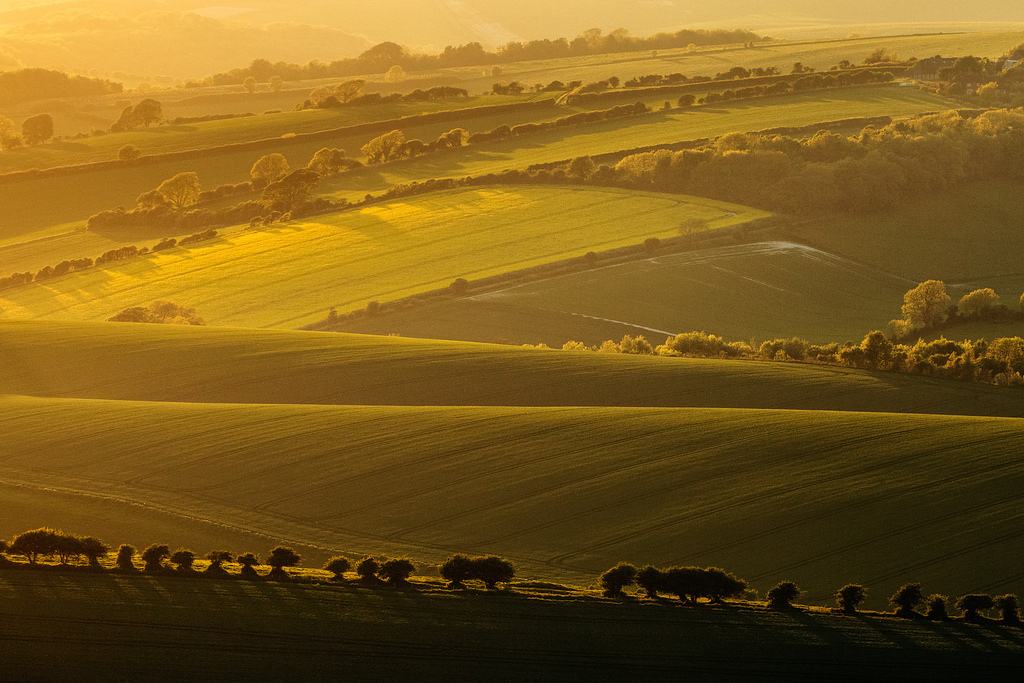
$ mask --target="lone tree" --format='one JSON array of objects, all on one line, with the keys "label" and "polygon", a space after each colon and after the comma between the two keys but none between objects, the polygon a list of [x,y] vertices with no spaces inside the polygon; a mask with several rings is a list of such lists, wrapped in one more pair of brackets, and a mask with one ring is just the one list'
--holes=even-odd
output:
[{"label": "lone tree", "polygon": [[374,558],[368,556],[361,560],[356,567],[356,572],[363,582],[372,584],[377,582],[377,575],[380,565]]},{"label": "lone tree", "polygon": [[302,558],[289,547],[279,546],[273,549],[265,563],[272,568],[268,578],[272,580],[288,580],[290,576],[283,570],[287,567],[295,567]]},{"label": "lone tree", "polygon": [[1013,594],[1006,594],[1008,595],[999,596],[994,599],[994,606],[999,609],[1002,622],[1006,624],[1019,625],[1021,622],[1019,610],[1019,604],[1017,596]]},{"label": "lone tree", "polygon": [[370,164],[383,163],[402,156],[405,139],[404,134],[399,130],[394,130],[373,139],[361,148],[362,153]]},{"label": "lone tree", "polygon": [[39,114],[25,120],[22,125],[22,135],[26,143],[32,145],[44,142],[52,137],[54,132],[54,126],[51,114]]},{"label": "lone tree", "polygon": [[785,610],[792,608],[792,601],[799,596],[801,592],[797,585],[793,582],[783,581],[768,591],[767,596],[769,608],[777,610]]},{"label": "lone tree", "polygon": [[965,621],[974,622],[980,621],[986,611],[995,606],[994,600],[988,594],[969,594],[959,598],[956,603],[956,607],[963,612],[963,617]]},{"label": "lone tree", "polygon": [[658,592],[664,588],[664,575],[660,570],[652,566],[648,565],[638,571],[635,581],[641,588],[645,590],[647,597],[654,599],[658,597]]},{"label": "lone tree", "polygon": [[122,544],[118,549],[118,553],[115,561],[115,565],[118,569],[125,570],[134,571],[137,569],[134,564],[134,557],[136,553],[136,549],[132,546],[127,544]]},{"label": "lone tree", "polygon": [[389,584],[397,586],[408,583],[408,578],[415,570],[415,566],[410,560],[403,558],[393,558],[382,563],[377,571],[378,576]]},{"label": "lone tree", "polygon": [[279,153],[274,153],[265,155],[255,162],[250,172],[253,188],[259,190],[271,183],[282,178],[289,173],[290,167],[285,157]]},{"label": "lone tree", "polygon": [[229,551],[215,550],[207,553],[206,558],[209,562],[208,566],[204,571],[204,573],[216,575],[223,575],[227,573],[223,567],[223,563],[232,561],[233,556]]},{"label": "lone tree", "polygon": [[638,569],[633,565],[628,563],[620,562],[619,564],[603,573],[600,578],[600,583],[603,589],[604,597],[615,598],[623,596],[623,588],[635,583]]},{"label": "lone tree", "polygon": [[946,603],[947,599],[946,596],[939,594],[933,594],[928,597],[926,602],[927,606],[926,618],[933,621],[945,621],[949,619]]},{"label": "lone tree", "polygon": [[473,577],[473,562],[471,558],[462,554],[456,554],[447,559],[440,568],[440,575],[449,582],[448,589],[460,589],[465,587],[464,582]]},{"label": "lone tree", "polygon": [[161,183],[157,190],[171,207],[178,210],[197,204],[201,191],[201,186],[196,172],[182,172]]},{"label": "lone tree", "polygon": [[905,294],[902,310],[905,319],[915,326],[931,327],[946,319],[951,300],[942,281],[936,280],[927,280]]},{"label": "lone tree", "polygon": [[99,560],[109,555],[110,551],[110,547],[95,537],[86,537],[79,539],[80,543],[81,552],[88,560],[91,567],[96,568],[100,566]]},{"label": "lone tree", "polygon": [[236,561],[241,565],[240,578],[250,580],[258,579],[259,575],[255,568],[260,562],[257,556],[251,553],[246,553],[237,557]]},{"label": "lone tree", "polygon": [[192,551],[185,549],[179,549],[170,556],[170,562],[176,566],[179,573],[188,574],[193,572],[193,567],[196,557]]},{"label": "lone tree", "polygon": [[55,554],[57,533],[53,530],[48,528],[41,528],[21,533],[14,538],[9,547],[9,552],[26,557],[30,564],[36,564],[38,558]]},{"label": "lone tree", "polygon": [[500,557],[492,555],[473,559],[473,577],[483,581],[488,590],[495,590],[497,583],[509,583],[514,576],[514,567],[511,562]]},{"label": "lone tree", "polygon": [[338,556],[329,559],[322,569],[332,572],[333,574],[332,580],[337,581],[343,580],[345,572],[349,571],[351,564],[347,558]]},{"label": "lone tree", "polygon": [[897,607],[896,615],[905,618],[914,618],[919,615],[914,609],[924,601],[924,597],[919,582],[902,586],[889,600],[889,603]]},{"label": "lone tree", "polygon": [[858,584],[847,584],[836,593],[836,600],[843,612],[849,614],[854,614],[858,605],[866,598],[866,589],[862,586]]},{"label": "lone tree", "polygon": [[170,557],[171,553],[167,545],[159,544],[151,544],[141,553],[141,558],[145,564],[144,571],[151,572],[161,571],[165,569],[164,560]]}]

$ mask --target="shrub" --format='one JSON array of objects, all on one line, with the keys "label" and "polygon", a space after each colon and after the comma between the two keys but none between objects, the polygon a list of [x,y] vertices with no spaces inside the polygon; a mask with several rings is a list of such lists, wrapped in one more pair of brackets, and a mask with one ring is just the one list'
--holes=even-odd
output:
[{"label": "shrub", "polygon": [[380,565],[377,571],[377,575],[391,585],[399,585],[406,584],[410,575],[415,571],[415,566],[410,560],[402,558],[388,559]]},{"label": "shrub", "polygon": [[195,559],[195,555],[192,551],[185,549],[179,549],[170,556],[170,562],[176,566],[179,573],[189,574],[193,572],[193,567]]},{"label": "shrub", "polygon": [[661,244],[661,239],[654,237],[650,237],[645,240],[643,244],[644,249],[648,253],[654,253],[660,248]]},{"label": "shrub", "polygon": [[367,556],[360,561],[356,567],[356,572],[362,581],[366,583],[377,583],[376,575],[381,565],[374,558]]},{"label": "shrub", "polygon": [[141,150],[133,145],[128,144],[121,147],[117,153],[117,159],[121,161],[128,162],[138,159],[141,155]]},{"label": "shrub", "polygon": [[461,296],[467,293],[470,286],[468,281],[463,278],[458,278],[450,284],[449,288],[452,294],[456,296]]},{"label": "shrub", "polygon": [[919,582],[902,586],[889,600],[889,603],[897,607],[896,615],[905,618],[916,618],[917,614],[914,609],[924,601],[924,597]]},{"label": "shrub", "polygon": [[460,589],[465,587],[464,582],[472,578],[473,572],[473,562],[471,558],[462,554],[456,554],[447,559],[442,565],[440,569],[440,576],[450,582],[447,588],[454,589]]},{"label": "shrub", "polygon": [[927,607],[926,618],[935,621],[945,621],[949,619],[946,604],[947,597],[939,594],[933,594],[927,598]]},{"label": "shrub", "polygon": [[999,596],[994,599],[994,604],[996,608],[1000,610],[1001,621],[1006,624],[1016,625],[1021,623],[1018,598],[1013,594],[1006,594],[1008,595]]},{"label": "shrub", "polygon": [[769,609],[782,610],[790,609],[793,601],[800,595],[801,591],[795,583],[783,581],[768,591],[767,595],[768,605]]},{"label": "shrub", "polygon": [[122,544],[118,549],[118,553],[115,562],[116,568],[124,570],[129,570],[133,571],[137,569],[134,564],[133,560],[136,552],[136,550],[133,546],[126,544]]},{"label": "shrub", "polygon": [[991,596],[984,594],[969,594],[959,598],[956,603],[956,607],[963,612],[963,617],[965,621],[978,621],[983,617],[985,613],[995,605],[994,601]]},{"label": "shrub", "polygon": [[857,606],[866,598],[866,589],[862,586],[858,584],[848,584],[837,591],[836,598],[838,603],[843,612],[850,614],[855,613]]},{"label": "shrub", "polygon": [[345,572],[349,571],[351,564],[347,558],[339,556],[336,556],[329,559],[325,564],[323,569],[332,573],[333,575],[332,580],[339,581],[343,580],[343,576]]},{"label": "shrub", "polygon": [[152,247],[151,251],[155,252],[172,248],[177,245],[177,240],[174,238],[165,238],[160,240],[157,244]]},{"label": "shrub", "polygon": [[621,597],[623,594],[623,588],[634,583],[637,576],[637,568],[631,564],[627,563],[621,563],[603,573],[600,578],[600,582],[605,596],[611,598]]},{"label": "shrub", "polygon": [[281,546],[277,546],[272,550],[270,556],[266,559],[266,564],[272,568],[268,578],[272,580],[287,580],[289,577],[283,568],[292,567],[298,564],[301,558],[297,553],[289,547]]},{"label": "shrub", "polygon": [[96,568],[100,566],[99,559],[109,555],[110,547],[95,537],[84,537],[79,540],[81,552],[88,560],[91,567]]},{"label": "shrub", "polygon": [[167,545],[157,544],[151,544],[142,552],[141,557],[145,564],[144,571],[153,572],[160,571],[165,568],[163,562],[166,558],[170,557],[171,553]]},{"label": "shrub", "polygon": [[247,580],[254,580],[260,578],[255,568],[260,562],[257,556],[251,553],[246,553],[237,557],[236,560],[241,566],[240,577]]}]

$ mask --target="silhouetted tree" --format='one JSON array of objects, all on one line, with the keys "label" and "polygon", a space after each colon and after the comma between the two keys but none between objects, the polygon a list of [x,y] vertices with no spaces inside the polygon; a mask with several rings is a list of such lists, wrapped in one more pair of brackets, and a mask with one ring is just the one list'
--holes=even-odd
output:
[{"label": "silhouetted tree", "polygon": [[662,572],[653,566],[647,565],[639,570],[636,576],[636,583],[644,590],[649,598],[657,598],[659,591],[663,589],[664,579]]},{"label": "silhouetted tree", "polygon": [[794,582],[782,581],[767,592],[768,607],[777,610],[784,610],[792,607],[792,602],[802,593]]},{"label": "silhouetted tree", "polygon": [[855,613],[857,606],[866,598],[866,589],[862,586],[858,584],[847,584],[836,593],[836,600],[843,612],[850,614]]},{"label": "silhouetted tree", "polygon": [[914,618],[919,615],[914,609],[923,602],[924,598],[919,582],[902,586],[894,595],[890,597],[889,602],[898,608],[896,612],[897,616],[905,618]]},{"label": "silhouetted tree", "polygon": [[473,559],[473,577],[482,581],[489,590],[495,589],[497,583],[509,583],[514,576],[514,567],[511,562],[500,557],[492,555]]},{"label": "silhouetted tree", "polygon": [[164,560],[170,557],[171,553],[167,545],[159,544],[151,544],[141,553],[141,558],[145,564],[144,571],[155,572],[165,569]]},{"label": "silhouetted tree", "polygon": [[928,597],[926,602],[927,606],[926,618],[935,621],[945,621],[949,619],[946,603],[946,596],[939,594],[933,594]]},{"label": "silhouetted tree", "polygon": [[638,570],[634,565],[628,563],[620,562],[619,564],[603,573],[600,578],[600,583],[606,597],[614,598],[623,596],[623,587],[631,585],[635,582]]},{"label": "silhouetted tree", "polygon": [[1013,594],[1006,594],[1006,595],[995,597],[994,602],[995,607],[999,609],[1001,620],[1004,624],[1019,625],[1021,622],[1019,610],[1019,604],[1017,596]]},{"label": "silhouetted tree", "polygon": [[32,145],[41,143],[51,138],[54,132],[54,126],[51,114],[40,114],[32,117],[25,120],[22,125],[22,135],[26,143]]},{"label": "silhouetted tree", "polygon": [[957,600],[956,607],[962,611],[964,620],[972,622],[979,621],[984,614],[986,612],[994,606],[994,601],[991,596],[984,594],[970,594],[961,597]]},{"label": "silhouetted tree", "polygon": [[147,128],[152,124],[159,122],[163,117],[161,102],[148,98],[142,100],[133,108],[133,116],[135,121]]},{"label": "silhouetted tree", "polygon": [[95,537],[85,537],[80,539],[80,544],[81,552],[88,560],[91,567],[100,567],[99,559],[105,557],[110,553],[110,547]]},{"label": "silhouetted tree", "polygon": [[334,575],[331,580],[339,581],[343,580],[343,576],[345,572],[349,571],[351,564],[347,558],[341,556],[337,556],[329,559],[325,564],[323,568],[324,570],[332,572]]},{"label": "silhouetted tree", "polygon": [[407,583],[408,578],[415,570],[415,566],[410,560],[403,558],[393,558],[382,563],[377,571],[377,575],[391,585],[401,585]]},{"label": "silhouetted tree", "polygon": [[260,578],[255,568],[260,562],[257,556],[251,553],[246,553],[237,557],[236,560],[241,566],[240,577],[247,580],[254,580]]},{"label": "silhouetted tree", "polygon": [[204,571],[204,573],[214,575],[223,575],[227,573],[223,567],[223,563],[232,561],[233,556],[229,551],[215,550],[208,553],[205,558],[209,561],[209,565]]},{"label": "silhouetted tree", "polygon": [[9,547],[10,552],[21,555],[27,558],[30,564],[35,564],[38,558],[52,555],[55,551],[56,539],[56,532],[48,528],[41,528],[21,533],[14,537]]},{"label": "silhouetted tree", "polygon": [[196,557],[192,551],[185,549],[179,549],[170,556],[169,561],[177,567],[177,571],[184,574],[193,573],[193,567]]},{"label": "silhouetted tree", "polygon": [[462,554],[455,554],[446,560],[440,567],[440,576],[450,582],[447,588],[454,589],[459,589],[464,588],[464,581],[471,579],[473,574],[473,563],[471,558]]},{"label": "silhouetted tree", "polygon": [[289,577],[283,569],[287,567],[292,567],[298,564],[301,558],[295,551],[288,547],[282,546],[278,546],[273,549],[265,563],[272,568],[268,578],[275,580],[287,580]]},{"label": "silhouetted tree", "polygon": [[137,569],[134,564],[133,560],[137,550],[133,546],[126,544],[122,544],[118,549],[118,553],[115,562],[116,568],[124,570],[129,570],[133,571]]},{"label": "silhouetted tree", "polygon": [[69,563],[71,559],[81,557],[83,550],[83,545],[81,539],[70,534],[60,531],[54,532],[53,545],[54,552],[57,556],[60,563],[65,565]]},{"label": "silhouetted tree", "polygon": [[377,583],[377,575],[380,565],[373,557],[367,556],[360,561],[356,568],[356,572],[364,583]]}]

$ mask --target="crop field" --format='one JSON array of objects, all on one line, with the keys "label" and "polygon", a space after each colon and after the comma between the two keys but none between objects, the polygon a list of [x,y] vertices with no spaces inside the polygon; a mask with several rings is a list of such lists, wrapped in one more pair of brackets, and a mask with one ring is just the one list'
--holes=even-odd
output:
[{"label": "crop field", "polygon": [[554,347],[571,340],[594,344],[626,334],[640,334],[659,342],[666,336],[700,329],[735,341],[798,337],[817,343],[859,341],[871,330],[884,328],[888,321],[901,315],[902,295],[918,283],[818,250],[788,242],[762,242],[666,255],[520,284],[458,300],[438,301],[370,319],[346,322],[346,331],[440,338],[460,338],[488,342],[502,335],[516,343],[545,343]]},{"label": "crop field", "polygon": [[37,321],[0,321],[0,345],[4,350],[4,363],[0,368],[0,393],[45,397],[207,403],[463,406],[625,406],[808,409],[1024,417],[1018,393],[987,385],[795,363],[640,357],[627,355],[535,350],[501,345],[297,331],[126,324]]},{"label": "crop field", "polygon": [[[707,219],[709,228],[740,224],[768,214],[711,200],[603,189],[519,187],[455,191],[385,203],[268,229],[236,233],[229,238],[171,250],[0,292],[0,309],[5,317],[103,320],[125,308],[164,298],[197,308],[210,324],[293,328],[322,319],[332,305],[342,312],[365,306],[371,300],[390,300],[447,286],[457,278],[475,279],[612,248],[638,244],[647,238],[676,236],[679,223],[688,218]],[[553,206],[560,208],[557,221],[551,220]]]},{"label": "crop field", "polygon": [[[320,194],[353,200],[372,192],[381,192],[392,185],[431,178],[477,175],[591,154],[607,153],[643,146],[719,135],[734,131],[758,130],[782,125],[799,126],[843,118],[884,115],[903,116],[950,108],[950,101],[915,90],[886,85],[858,87],[835,91],[656,113],[639,118],[540,133],[362,169],[321,182]],[[341,147],[355,154],[372,136],[366,135],[334,140],[289,144],[284,140],[279,148],[226,154],[194,160],[180,160],[130,168],[102,170],[79,176],[34,179],[0,186],[0,204],[6,208],[0,223],[0,242],[80,228],[89,215],[121,205],[133,207],[136,197],[177,173],[196,170],[204,187],[247,180],[252,164],[264,153],[282,152],[294,168],[304,166],[316,151],[325,146]],[[485,131],[515,121],[507,114],[462,122],[469,132]],[[405,131],[407,138],[433,139],[457,125],[451,122],[417,127]],[[51,200],[56,196],[64,198],[60,203]]]},{"label": "crop field", "polygon": [[837,672],[884,677],[896,671],[937,681],[955,681],[976,677],[1001,681],[1020,668],[1022,653],[1016,630],[997,625],[927,624],[873,614],[850,618],[809,610],[780,615],[756,606],[688,609],[669,603],[614,602],[579,593],[561,594],[518,588],[516,594],[451,593],[423,583],[406,590],[371,590],[353,585],[333,586],[5,570],[0,573],[0,598],[4,607],[0,630],[6,675],[19,681],[74,680],[200,680],[251,680],[253,671],[272,679],[449,680],[607,680],[625,675],[654,681],[688,675],[712,682],[771,675],[781,678],[836,678]]},{"label": "crop field", "polygon": [[[85,495],[134,504],[337,552],[405,554],[434,563],[457,551],[500,554],[515,560],[524,576],[586,583],[617,562],[725,566],[763,591],[783,579],[797,581],[812,604],[826,603],[837,587],[854,580],[870,587],[872,605],[880,607],[898,585],[915,579],[944,594],[1022,591],[1019,557],[1021,501],[1024,496],[1024,440],[1018,419],[816,411],[682,408],[563,408],[342,406],[200,404],[5,397],[0,402],[5,418],[5,447],[0,462],[1,480],[27,489]],[[99,521],[87,532],[115,540],[130,534],[131,516]]]}]

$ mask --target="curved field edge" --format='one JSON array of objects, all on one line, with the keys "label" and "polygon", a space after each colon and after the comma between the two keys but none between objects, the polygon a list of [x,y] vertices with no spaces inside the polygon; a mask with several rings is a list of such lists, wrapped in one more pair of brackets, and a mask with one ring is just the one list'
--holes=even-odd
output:
[{"label": "curved field edge", "polygon": [[215,403],[411,405],[628,406],[772,408],[1024,416],[1018,391],[933,378],[792,363],[653,357],[530,349],[499,345],[330,333],[159,325],[41,321],[0,321],[0,344],[5,358],[0,368],[0,393],[53,397]]},{"label": "curved field edge", "polygon": [[693,677],[708,681],[771,677],[786,679],[887,678],[897,673],[936,681],[1011,680],[1023,660],[1018,630],[998,625],[916,623],[871,613],[846,618],[815,609],[781,614],[753,606],[683,608],[671,603],[615,602],[585,595],[544,596],[523,588],[497,594],[441,590],[421,584],[405,590],[267,582],[218,581],[164,577],[1,570],[0,597],[5,610],[0,629],[6,657],[5,676],[17,680],[132,680],[145,670],[147,680],[250,681],[254,670],[274,679],[451,680],[452,675],[469,680],[617,680],[623,677],[663,680]]},{"label": "curved field edge", "polygon": [[359,308],[374,300],[391,300],[448,286],[456,278],[477,279],[642,242],[649,237],[674,237],[684,219],[706,220],[709,228],[732,226],[769,215],[763,211],[695,197],[606,189],[523,186],[449,191],[383,203],[257,231],[243,231],[186,248],[180,247],[0,292],[0,311],[5,317],[102,320],[126,308],[165,298],[196,308],[210,324],[293,328],[323,319],[328,308],[335,306],[342,312]]},{"label": "curved field edge", "polygon": [[[922,581],[930,590],[957,595],[975,591],[1020,593],[1024,585],[1018,562],[1024,485],[1024,432],[1019,419],[742,409],[281,406],[46,399],[7,396],[0,400],[6,444],[0,460],[0,481],[32,488],[106,497],[306,545],[353,553],[404,553],[435,564],[454,552],[495,553],[512,558],[529,577],[587,582],[617,562],[724,566],[763,591],[782,579],[797,581],[812,602],[826,602],[837,587],[852,581],[869,586],[871,603],[880,606],[901,582]],[[131,518],[101,520],[85,532],[116,540],[130,531]],[[61,525],[59,509],[48,523]]]}]

